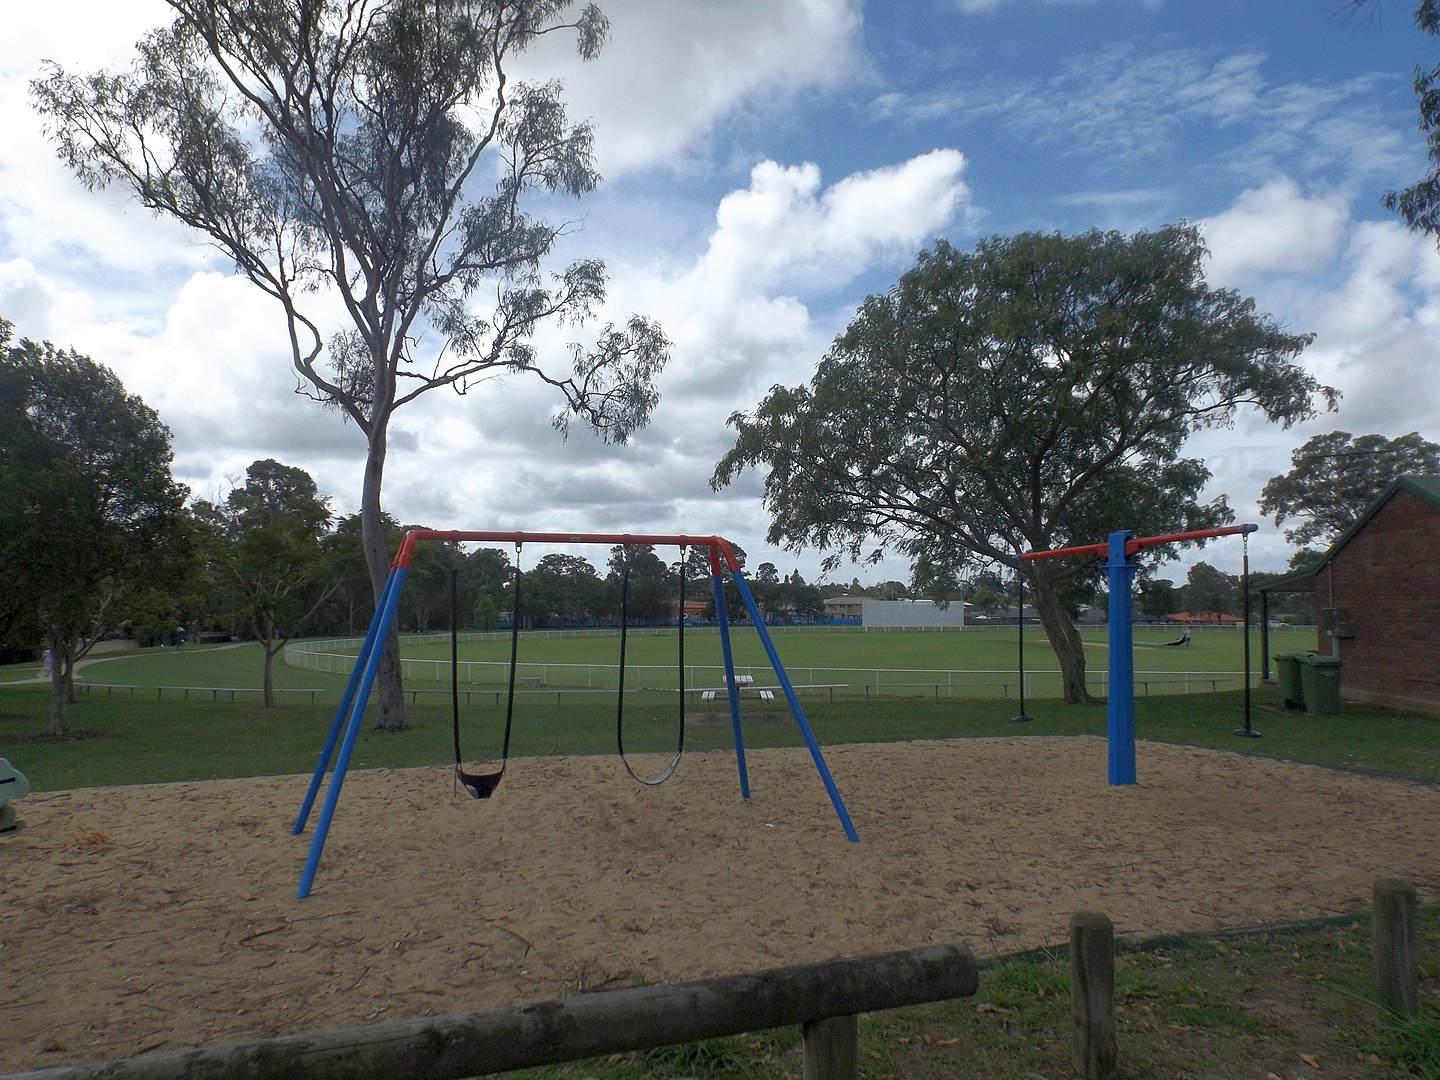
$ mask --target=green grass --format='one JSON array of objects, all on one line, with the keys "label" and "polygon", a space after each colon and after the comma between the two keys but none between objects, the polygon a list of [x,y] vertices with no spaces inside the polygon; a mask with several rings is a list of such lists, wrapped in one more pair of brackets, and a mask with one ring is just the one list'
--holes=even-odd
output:
[{"label": "green grass", "polygon": [[[790,679],[798,684],[849,684],[857,694],[863,686],[940,688],[940,692],[980,696],[1017,695],[1017,640],[1013,630],[859,632],[848,628],[780,628],[771,632]],[[1238,687],[1244,666],[1243,638],[1233,630],[1198,630],[1189,646],[1168,649],[1159,643],[1175,638],[1173,628],[1137,628],[1133,656],[1136,673],[1153,673],[1149,691],[1187,690],[1186,673],[1217,672],[1229,677],[1227,686]],[[549,686],[614,687],[618,670],[618,637],[614,632],[564,633],[522,634],[518,654],[518,675],[539,678]],[[627,686],[675,687],[678,646],[675,630],[633,632],[627,643]],[[461,646],[462,680],[480,685],[503,685],[511,648],[507,633],[484,636],[471,635]],[[449,635],[406,638],[407,677],[415,682],[440,683],[450,679]],[[723,667],[719,636],[714,630],[701,628],[685,635],[689,685],[716,685]],[[1043,633],[1030,628],[1025,637],[1026,665],[1032,695],[1058,694],[1057,661]],[[753,675],[758,683],[774,683],[774,676],[757,634],[749,627],[736,627],[732,637],[736,670]],[[1108,665],[1107,633],[1102,628],[1082,632],[1093,686],[1103,687]],[[1300,631],[1275,631],[1270,642],[1271,653],[1313,649],[1314,635]],[[1252,671],[1260,671],[1260,636],[1252,633]],[[1190,679],[1188,690],[1207,688],[1209,684]]]},{"label": "green grass", "polygon": [[[1421,908],[1417,931],[1422,1007],[1419,1018],[1394,1021],[1372,1002],[1370,924],[1365,916],[1324,925],[1121,944],[1114,971],[1120,1077],[1188,1077],[1341,1076],[1357,1080],[1440,1079],[1440,907]],[[984,967],[975,998],[865,1016],[860,1022],[860,1075],[871,1080],[893,1077],[934,1080],[959,1076],[1012,1077],[1027,1080],[1071,1076],[1069,962],[1063,952],[994,960]],[[759,1080],[800,1076],[801,1050],[796,1030],[787,1029],[709,1041],[683,1050],[624,1055],[511,1074],[524,1080],[641,1080],[648,1077],[701,1076]]]},{"label": "green grass", "polygon": [[[179,780],[304,772],[313,769],[347,677],[276,666],[276,685],[323,690],[315,705],[302,696],[283,697],[275,710],[260,707],[257,693],[219,703],[154,687],[259,685],[261,650],[254,644],[231,648],[156,650],[106,660],[81,671],[88,681],[139,686],[136,690],[92,691],[71,707],[71,725],[82,737],[62,742],[47,738],[48,686],[0,687],[0,753],[20,765],[40,790]],[[1253,694],[1252,724],[1264,737],[1246,741],[1232,734],[1244,721],[1241,692],[1141,697],[1136,703],[1138,737],[1435,779],[1440,777],[1440,726],[1435,719],[1351,706],[1337,716],[1313,716],[1277,711],[1274,689]],[[1027,700],[1028,723],[1012,723],[1014,700],[937,697],[923,690],[916,696],[838,697],[832,701],[826,692],[801,693],[806,712],[822,744],[1027,735],[1105,734],[1105,705],[1066,706],[1052,699]],[[614,693],[540,690],[517,696],[512,743],[513,756],[614,753],[616,705]],[[442,764],[452,760],[449,694],[436,684],[411,683],[422,691],[409,710],[411,729],[399,734],[378,733],[367,720],[360,732],[352,767],[365,768]],[[627,693],[625,727],[627,751],[669,751],[677,738],[678,702],[673,690]],[[468,760],[498,756],[503,733],[504,693],[474,691],[462,711],[462,742]],[[804,745],[784,702],[746,698],[745,740],[748,748]],[[692,720],[703,713],[716,722],[690,725],[685,741],[689,749],[727,749],[734,746],[724,700],[689,705]],[[922,641],[949,635],[878,635]],[[29,668],[9,669],[29,678]]]}]

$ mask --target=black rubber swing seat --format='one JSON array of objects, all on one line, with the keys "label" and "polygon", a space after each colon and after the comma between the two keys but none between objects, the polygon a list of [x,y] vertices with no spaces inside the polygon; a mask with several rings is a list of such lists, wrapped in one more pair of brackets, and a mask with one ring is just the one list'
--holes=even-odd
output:
[{"label": "black rubber swing seat", "polygon": [[504,769],[491,773],[481,774],[469,773],[457,766],[455,770],[456,779],[474,799],[488,799],[498,787],[504,775]]},{"label": "black rubber swing seat", "polygon": [[454,773],[456,785],[463,787],[475,800],[491,798],[504,776],[508,760],[514,711],[518,643],[519,603],[521,576],[518,544],[512,593],[511,643],[503,747],[499,770],[488,773],[471,773],[464,769],[461,749],[458,674],[458,631],[459,627],[458,574],[453,566],[451,574],[451,685],[453,738],[455,760]]}]

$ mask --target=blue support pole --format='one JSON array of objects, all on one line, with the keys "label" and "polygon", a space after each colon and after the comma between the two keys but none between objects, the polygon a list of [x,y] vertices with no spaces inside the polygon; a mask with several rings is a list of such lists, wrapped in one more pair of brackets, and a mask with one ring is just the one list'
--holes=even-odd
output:
[{"label": "blue support pole", "polygon": [[745,756],[738,687],[735,678],[727,606],[725,601],[722,577],[718,571],[711,576],[724,665],[727,695],[732,721],[732,726],[741,794],[747,801],[750,797],[748,774]]},{"label": "blue support pole", "polygon": [[364,670],[346,731],[342,743],[296,895],[298,899],[305,899],[310,893],[362,719],[383,651],[383,642],[393,620],[407,571],[402,565],[393,569],[373,625],[374,641],[364,665]]},{"label": "blue support pole", "polygon": [[299,835],[304,829],[341,732],[354,700],[366,661],[375,645],[380,617],[396,576],[393,568],[382,591],[381,600],[371,621],[348,683],[337,710],[310,784],[292,829],[292,835]]},{"label": "blue support pole", "polygon": [[1108,534],[1109,555],[1106,570],[1109,586],[1109,650],[1108,741],[1109,783],[1112,787],[1136,784],[1136,764],[1132,608],[1132,591],[1137,565],[1126,553],[1127,542],[1133,534],[1128,530],[1119,530]]},{"label": "blue support pole", "polygon": [[761,614],[742,573],[735,569],[733,578],[785,695],[821,778],[848,839],[858,844],[859,838],[846,809],[796,694],[766,628]]}]

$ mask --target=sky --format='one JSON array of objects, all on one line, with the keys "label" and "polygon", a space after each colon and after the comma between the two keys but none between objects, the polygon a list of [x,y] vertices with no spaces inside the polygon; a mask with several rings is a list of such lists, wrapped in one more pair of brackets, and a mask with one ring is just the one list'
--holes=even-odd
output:
[{"label": "sky", "polygon": [[[1034,231],[1145,230],[1185,221],[1200,227],[1211,253],[1207,281],[1249,295],[1286,330],[1316,335],[1298,363],[1343,394],[1339,409],[1285,431],[1244,410],[1231,429],[1197,434],[1186,447],[1214,473],[1204,498],[1225,494],[1240,520],[1261,524],[1249,547],[1252,570],[1283,570],[1292,550],[1255,504],[1267,479],[1290,470],[1290,453],[1317,432],[1440,435],[1440,260],[1433,240],[1408,232],[1380,201],[1423,175],[1427,162],[1410,80],[1440,49],[1410,22],[1415,0],[1379,0],[1357,15],[1328,0],[606,0],[612,36],[595,62],[549,46],[524,58],[524,78],[561,78],[571,118],[593,123],[601,188],[560,211],[573,223],[554,264],[600,256],[611,276],[603,318],[654,317],[674,344],[652,423],[624,446],[606,446],[577,428],[564,440],[550,426],[557,398],[534,380],[488,381],[463,397],[437,390],[395,414],[386,469],[384,507],[401,522],[434,528],[720,534],[745,547],[751,568],[767,560],[816,580],[823,551],[786,552],[767,545],[761,474],[751,472],[718,494],[708,484],[716,462],[734,443],[727,416],[754,407],[773,384],[802,384],[867,295],[887,290],[937,237],[963,249],[986,237]],[[121,190],[87,192],[57,159],[27,94],[45,59],[75,73],[127,67],[140,36],[167,20],[164,0],[50,0],[7,6],[0,74],[0,309],[20,336],[73,348],[112,368],[172,429],[175,476],[199,498],[221,498],[255,460],[269,457],[310,472],[338,514],[358,510],[365,442],[356,427],[295,393],[282,312],[193,234],[130,203]],[[1160,571],[1178,582],[1197,558],[1238,574],[1238,545],[1210,544]],[[840,567],[834,580],[907,578],[909,566],[893,556],[875,567]],[[563,368],[570,332],[554,328],[537,341]],[[603,568],[603,551],[572,549]]]}]

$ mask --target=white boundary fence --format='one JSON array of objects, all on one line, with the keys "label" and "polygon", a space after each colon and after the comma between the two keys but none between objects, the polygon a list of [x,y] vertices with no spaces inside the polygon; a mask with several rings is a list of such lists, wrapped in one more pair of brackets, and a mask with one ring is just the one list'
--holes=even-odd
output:
[{"label": "white boundary fence", "polygon": [[[788,674],[797,687],[818,686],[853,696],[887,695],[1013,698],[1020,694],[1019,678],[1015,668],[986,669],[785,666]],[[570,689],[605,690],[617,687],[617,665],[521,661],[516,666],[520,687],[544,687],[552,691]],[[1160,694],[1212,692],[1243,688],[1243,671],[1136,671],[1135,693],[1146,697]],[[340,674],[350,674],[362,641],[355,638],[295,642],[285,648],[285,663],[294,667]],[[460,683],[474,687],[503,687],[508,675],[508,660],[462,661],[458,663]],[[632,689],[676,689],[676,665],[632,664],[627,664],[627,685]],[[449,684],[451,664],[449,659],[402,659],[402,676],[407,680]],[[1023,691],[1026,697],[1059,696],[1061,683],[1058,669],[1027,669]],[[722,687],[723,666],[686,664],[687,687]],[[749,675],[758,685],[774,681],[773,673],[766,665],[735,665],[736,675]],[[1108,696],[1108,670],[1089,670],[1088,685],[1099,696]],[[449,636],[403,635],[401,645],[433,645]],[[614,635],[614,630],[546,631],[562,637]],[[509,640],[509,634],[460,634],[460,641]],[[629,631],[632,636],[673,634],[673,628]]]}]

